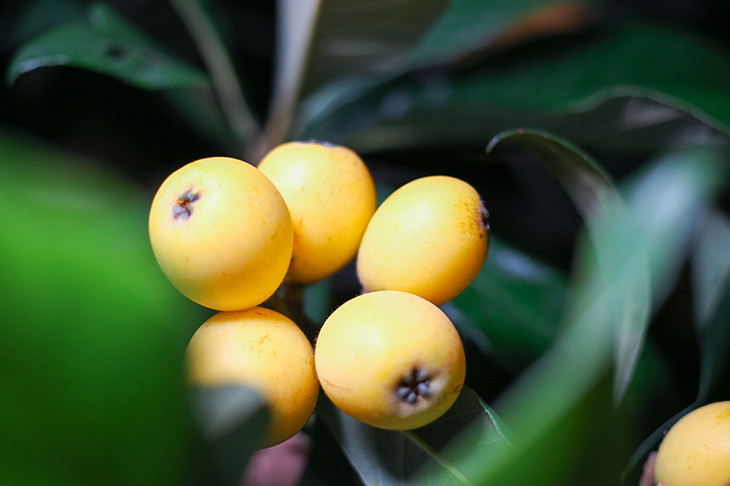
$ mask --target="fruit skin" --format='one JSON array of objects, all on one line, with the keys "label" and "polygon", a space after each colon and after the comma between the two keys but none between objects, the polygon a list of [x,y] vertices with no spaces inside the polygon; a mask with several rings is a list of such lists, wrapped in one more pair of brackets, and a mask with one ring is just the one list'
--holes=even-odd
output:
[{"label": "fruit skin", "polygon": [[[315,363],[322,388],[333,403],[348,415],[375,427],[396,430],[408,430],[428,424],[446,412],[457,398],[463,386],[466,366],[463,345],[457,332],[450,320],[438,307],[415,295],[398,291],[381,291],[361,295],[346,302],[332,313],[321,328],[315,347]],[[429,394],[425,396],[418,392],[410,404],[408,397],[409,392],[418,390],[417,383],[426,381]]]},{"label": "fruit skin", "polygon": [[290,260],[293,242],[293,228],[288,210],[282,197],[271,181],[253,166],[241,160],[225,157],[211,157],[195,161],[177,170],[163,182],[152,203],[149,219],[149,234],[154,254],[165,275],[178,290],[192,300],[204,306],[217,310],[240,310],[256,306],[272,295],[283,280]]},{"label": "fruit skin", "polygon": [[376,208],[376,193],[371,175],[361,158],[353,151],[348,148],[321,142],[288,142],[276,147],[265,156],[257,167],[272,180],[283,196],[291,213],[294,229],[294,243],[292,260],[286,279],[291,282],[310,283],[326,278],[340,269],[355,256],[363,233]]},{"label": "fruit skin", "polygon": [[364,234],[357,257],[357,274],[365,290],[401,290],[416,294],[438,305],[451,300],[468,286],[479,272],[486,258],[488,248],[487,213],[476,190],[466,182],[450,176],[430,176],[411,181],[398,189],[386,199],[376,211]]},{"label": "fruit skin", "polygon": [[260,307],[241,311],[221,312],[208,319],[195,333],[188,344],[186,356],[189,382],[194,385],[211,385],[238,384],[252,387],[262,395],[269,406],[270,423],[263,447],[273,446],[291,437],[302,428],[314,411],[319,391],[319,384],[316,376],[312,346],[297,325],[286,317],[272,310]]},{"label": "fruit skin", "polygon": [[708,404],[696,409],[683,417],[670,429],[660,445],[655,461],[655,478],[657,482],[663,482],[665,486],[727,486],[730,482],[730,400]]}]

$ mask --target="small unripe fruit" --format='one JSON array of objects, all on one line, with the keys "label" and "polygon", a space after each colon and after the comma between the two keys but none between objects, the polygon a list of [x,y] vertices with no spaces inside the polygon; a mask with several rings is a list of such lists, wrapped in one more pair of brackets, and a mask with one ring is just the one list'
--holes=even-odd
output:
[{"label": "small unripe fruit", "polygon": [[660,445],[655,461],[655,480],[667,486],[730,486],[730,401],[722,401],[703,406],[682,417],[669,431]]},{"label": "small unripe fruit", "polygon": [[188,377],[192,385],[214,385],[237,384],[253,387],[263,396],[269,408],[270,420],[268,432],[262,446],[267,447],[277,444],[291,437],[302,428],[314,411],[319,390],[319,384],[315,373],[314,358],[312,346],[298,326],[286,317],[274,311],[259,306],[242,311],[222,312],[214,315],[197,330],[188,344],[187,353]]},{"label": "small unripe fruit", "polygon": [[376,195],[371,175],[361,158],[353,151],[345,147],[317,142],[289,142],[276,147],[263,158],[257,167],[272,180],[283,196],[290,211],[294,228],[294,243],[291,263],[286,278],[289,282],[311,283],[327,277],[340,269],[355,256],[363,233],[376,207]]},{"label": "small unripe fruit", "polygon": [[395,430],[413,429],[430,423],[448,410],[459,395],[465,379],[465,355],[460,337],[448,317],[435,305],[415,295],[397,291],[380,291],[361,295],[348,301],[334,311],[322,326],[315,346],[315,359],[318,376],[323,389],[334,404],[350,416],[376,427]]},{"label": "small unripe fruit", "polygon": [[193,162],[177,170],[164,181],[153,200],[149,220],[150,239],[155,256],[165,275],[178,290],[193,301],[215,310],[240,310],[256,306],[272,295],[284,279],[291,256],[293,241],[293,227],[285,202],[272,182],[260,171],[246,162],[226,157],[210,157]]},{"label": "small unripe fruit", "polygon": [[463,180],[447,176],[431,176],[414,180],[401,187],[388,197],[376,211],[365,231],[357,257],[357,274],[365,291],[384,290],[399,290],[416,294],[438,305],[451,300],[469,285],[482,268],[488,249],[487,213],[476,190]]}]

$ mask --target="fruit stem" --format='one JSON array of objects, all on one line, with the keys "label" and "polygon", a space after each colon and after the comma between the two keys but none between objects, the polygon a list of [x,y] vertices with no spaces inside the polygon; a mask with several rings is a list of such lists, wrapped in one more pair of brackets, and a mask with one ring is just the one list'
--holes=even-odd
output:
[{"label": "fruit stem", "polygon": [[274,305],[278,304],[276,310],[285,315],[296,323],[302,330],[314,347],[315,340],[319,332],[319,326],[306,316],[304,312],[304,292],[307,284],[284,282],[280,287],[275,297],[277,301]]}]

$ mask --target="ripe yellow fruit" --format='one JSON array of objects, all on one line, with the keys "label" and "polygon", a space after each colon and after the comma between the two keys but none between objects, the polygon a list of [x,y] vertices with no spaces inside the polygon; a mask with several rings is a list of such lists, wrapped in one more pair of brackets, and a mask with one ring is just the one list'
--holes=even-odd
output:
[{"label": "ripe yellow fruit", "polygon": [[323,389],[334,404],[350,416],[376,427],[395,430],[408,430],[428,424],[447,411],[459,395],[465,379],[465,358],[463,346],[458,333],[449,319],[438,307],[420,297],[400,291],[381,291],[361,295],[348,301],[334,311],[321,328],[315,347],[315,358],[317,373]]},{"label": "ripe yellow fruit", "polygon": [[357,257],[357,274],[365,290],[399,290],[416,294],[438,305],[451,300],[469,285],[482,268],[488,249],[487,213],[478,193],[471,185],[457,178],[446,176],[429,176],[411,181],[398,189],[386,199],[376,211],[364,234]]},{"label": "ripe yellow fruit", "polygon": [[177,170],[164,181],[153,200],[149,218],[149,233],[154,254],[165,275],[178,290],[192,300],[206,307],[224,311],[251,308],[261,303],[273,294],[284,278],[291,258],[293,239],[293,229],[289,213],[284,200],[272,182],[256,168],[243,161],[226,157],[211,157],[195,161]]},{"label": "ripe yellow fruit", "polygon": [[195,333],[188,344],[187,353],[188,378],[192,385],[213,385],[236,384],[249,386],[255,389],[264,397],[270,412],[270,423],[263,447],[275,445],[291,437],[302,428],[314,411],[319,391],[319,384],[315,373],[314,358],[312,346],[298,326],[286,317],[274,311],[259,306],[248,310],[218,313],[205,322]]},{"label": "ripe yellow fruit", "polygon": [[669,431],[660,445],[655,461],[655,480],[667,486],[730,486],[730,400],[705,405],[682,417]]},{"label": "ripe yellow fruit", "polygon": [[284,198],[290,211],[294,228],[294,244],[291,264],[285,280],[292,282],[311,283],[326,278],[341,268],[354,257],[366,226],[375,211],[376,197],[373,180],[362,159],[353,151],[345,147],[319,142],[289,142],[276,147],[263,158],[258,167],[276,186]]}]

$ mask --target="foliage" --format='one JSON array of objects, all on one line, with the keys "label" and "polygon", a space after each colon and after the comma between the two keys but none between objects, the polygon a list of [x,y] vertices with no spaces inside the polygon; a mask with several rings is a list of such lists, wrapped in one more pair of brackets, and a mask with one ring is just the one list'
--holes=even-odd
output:
[{"label": "foliage", "polygon": [[[637,484],[644,463],[670,425],[689,410],[710,401],[730,398],[730,230],[727,165],[730,152],[730,40],[719,26],[728,7],[700,1],[693,16],[677,18],[668,6],[649,16],[615,2],[567,0],[404,0],[292,0],[241,2],[209,0],[131,1],[33,0],[0,17],[7,34],[0,44],[7,87],[0,93],[0,201],[5,211],[0,241],[1,351],[6,364],[0,370],[1,484],[234,484],[245,468],[267,412],[258,397],[243,388],[185,392],[182,351],[191,333],[211,313],[186,301],[166,283],[147,243],[146,216],[153,192],[170,171],[193,159],[214,154],[237,156],[255,164],[270,147],[289,139],[313,138],[351,146],[370,164],[382,198],[397,186],[419,175],[441,173],[463,177],[480,190],[490,211],[491,241],[487,262],[470,288],[444,307],[465,340],[468,360],[467,388],[453,409],[437,422],[413,432],[387,432],[371,428],[339,413],[322,395],[314,418],[305,430],[312,440],[302,484],[593,484]],[[304,312],[316,323],[358,290],[352,267],[304,291]]]}]

